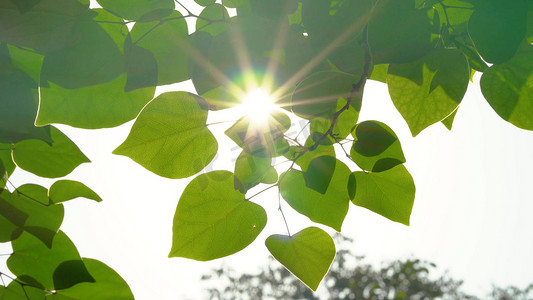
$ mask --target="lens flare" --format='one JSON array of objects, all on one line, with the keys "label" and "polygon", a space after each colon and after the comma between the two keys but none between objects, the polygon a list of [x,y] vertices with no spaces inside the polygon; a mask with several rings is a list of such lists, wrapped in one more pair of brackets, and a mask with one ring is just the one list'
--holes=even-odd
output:
[{"label": "lens flare", "polygon": [[272,98],[267,91],[262,88],[258,88],[253,90],[246,95],[243,100],[242,106],[244,113],[257,128],[263,127],[267,125],[272,111],[276,110],[277,106]]}]

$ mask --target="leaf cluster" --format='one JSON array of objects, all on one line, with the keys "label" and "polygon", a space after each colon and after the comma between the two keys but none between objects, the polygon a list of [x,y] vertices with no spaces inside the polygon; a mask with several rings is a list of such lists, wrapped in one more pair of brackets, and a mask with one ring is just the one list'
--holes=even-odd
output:
[{"label": "leaf cluster", "polygon": [[[77,196],[94,197],[93,192],[78,183],[58,183],[57,188],[31,188],[30,201],[5,187],[15,166],[46,178],[64,177],[80,164],[89,161],[70,139],[50,124],[58,123],[89,129],[113,127],[136,119],[127,138],[113,153],[126,156],[157,175],[175,179],[195,176],[180,197],[173,222],[173,244],[169,255],[207,261],[236,253],[252,243],[267,224],[267,214],[262,206],[251,201],[251,189],[267,184],[279,191],[279,210],[283,216],[281,200],[312,221],[340,231],[351,203],[408,226],[416,192],[413,179],[404,165],[406,161],[399,139],[391,128],[380,121],[359,121],[367,79],[385,82],[393,102],[415,136],[432,124],[441,122],[450,129],[473,72],[482,72],[480,87],[490,106],[505,120],[522,129],[533,130],[533,88],[532,21],[533,4],[531,0],[411,0],[405,1],[383,0],[223,0],[221,4],[211,0],[195,0],[204,9],[197,15],[176,0],[97,0],[101,8],[91,9],[86,0],[0,0],[0,187],[2,191],[3,242],[28,243],[35,237],[49,249],[54,249],[62,214],[61,202]],[[323,229],[312,226],[292,235],[287,225],[287,235],[273,234],[265,242],[272,255],[314,291],[335,258],[335,243]],[[281,109],[270,115],[265,126],[256,126],[253,119],[244,115],[224,132],[241,150],[233,172],[220,170],[199,174],[218,155],[218,142],[206,122],[210,113],[238,106],[247,90],[260,87],[271,92]],[[15,283],[47,291],[60,290],[41,274],[26,274],[23,268],[19,269]],[[197,93],[167,92],[154,98],[156,87],[191,80]],[[294,115],[308,122],[310,135],[292,135]],[[53,275],[65,267],[82,270],[83,261],[68,259],[51,269]],[[289,168],[275,167],[274,160],[285,157]],[[189,28],[186,18],[196,19],[195,28]],[[346,156],[352,167],[339,160],[337,154]],[[86,265],[86,279],[95,277]],[[230,16],[228,8],[236,8],[236,15]]]}]

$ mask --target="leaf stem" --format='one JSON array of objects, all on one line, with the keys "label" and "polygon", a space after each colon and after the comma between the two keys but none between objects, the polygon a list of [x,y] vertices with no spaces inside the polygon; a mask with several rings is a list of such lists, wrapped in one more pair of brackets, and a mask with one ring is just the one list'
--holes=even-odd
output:
[{"label": "leaf stem", "polygon": [[278,185],[277,183],[275,184],[274,184],[260,191],[246,199],[245,200],[245,201],[249,201],[252,198],[272,188]]},{"label": "leaf stem", "polygon": [[281,198],[279,191],[278,192],[278,200],[279,204],[278,209],[280,212],[284,221],[287,231],[287,232],[290,239],[291,235],[287,221],[285,216],[281,207],[281,202],[280,198]]}]

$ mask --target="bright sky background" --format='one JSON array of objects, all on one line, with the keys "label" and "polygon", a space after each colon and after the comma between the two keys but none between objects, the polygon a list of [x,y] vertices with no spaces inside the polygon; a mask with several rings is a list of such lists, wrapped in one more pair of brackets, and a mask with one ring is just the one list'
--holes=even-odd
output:
[{"label": "bright sky background", "polygon": [[[519,129],[500,119],[483,98],[479,89],[479,76],[475,76],[475,84],[471,84],[457,114],[452,132],[440,124],[431,126],[415,138],[411,137],[408,127],[394,107],[383,83],[367,82],[360,120],[379,120],[389,125],[399,137],[407,160],[406,166],[413,176],[417,189],[410,227],[388,220],[365,209],[351,205],[342,229],[343,233],[355,239],[353,253],[367,255],[367,260],[374,263],[412,256],[435,262],[441,271],[448,270],[455,279],[464,279],[467,291],[483,295],[489,291],[491,284],[524,286],[533,280],[533,238],[531,234],[533,203],[533,154],[533,132]],[[166,258],[171,247],[172,221],[179,197],[190,179],[172,180],[160,177],[146,170],[128,158],[110,154],[126,138],[133,121],[115,128],[102,130],[84,130],[58,125],[93,162],[79,167],[66,178],[82,181],[105,199],[101,203],[80,199],[66,203],[65,219],[61,228],[73,240],[82,256],[101,260],[116,270],[128,283],[137,299],[194,299],[203,298],[200,276],[223,263],[239,270],[253,272],[266,263],[268,254],[263,241],[271,234],[285,234],[285,228],[277,207],[277,190],[271,190],[253,199],[267,210],[269,220],[267,226],[252,245],[237,254],[210,262],[200,262],[179,258]],[[235,146],[223,133],[228,125],[212,125],[211,129],[219,140],[219,155],[208,168],[233,170],[234,161],[239,153]],[[291,212],[290,207],[281,201],[292,233],[314,224],[305,217]],[[11,179],[16,186],[30,182],[49,186],[54,181],[40,178],[18,169]],[[194,90],[190,81],[157,90]],[[210,115],[209,121],[236,119],[230,112]],[[0,244],[0,253],[11,253],[9,244]],[[0,270],[7,270],[5,264],[6,256],[0,256]],[[191,1],[184,1],[189,8],[198,7]],[[302,126],[295,120],[294,129],[299,130]]]}]

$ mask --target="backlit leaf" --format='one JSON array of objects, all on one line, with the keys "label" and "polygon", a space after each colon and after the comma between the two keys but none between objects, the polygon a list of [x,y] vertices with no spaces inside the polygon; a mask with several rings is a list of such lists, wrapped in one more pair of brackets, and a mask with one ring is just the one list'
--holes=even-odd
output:
[{"label": "backlit leaf", "polygon": [[338,101],[341,99],[347,100],[350,96],[352,91],[352,85],[359,81],[357,77],[346,73],[336,72],[320,72],[312,75],[301,82],[296,89],[292,97],[291,106],[292,111],[297,115],[303,118],[313,118],[317,117],[332,118],[336,110]]},{"label": "backlit leaf", "polygon": [[336,159],[331,156],[323,155],[325,156],[320,156],[312,160],[309,165],[306,172],[303,173],[304,178],[306,186],[322,194],[325,194],[328,188],[336,167]]},{"label": "backlit leaf", "polygon": [[13,2],[8,0],[2,0],[0,3],[0,41],[4,41],[17,46],[28,47],[42,53],[53,51],[69,47],[79,42],[82,30],[78,26],[81,18],[87,11],[88,6],[83,5],[77,1],[65,0],[42,0],[29,10],[22,13]]},{"label": "backlit leaf", "polygon": [[465,93],[469,82],[470,68],[464,55],[459,50],[437,49],[415,62],[404,64],[393,64],[389,66],[387,78],[390,96],[394,104],[408,124],[413,136],[415,136],[428,126],[442,120],[454,111],[461,101]]},{"label": "backlit leaf", "polygon": [[351,157],[358,166],[364,170],[376,172],[380,172],[391,168],[406,161],[399,141],[396,135],[386,124],[376,121],[366,121],[359,123],[352,133],[354,140],[350,153]]},{"label": "backlit leaf", "polygon": [[16,143],[13,152],[13,158],[16,164],[21,168],[42,177],[53,178],[65,176],[71,172],[82,163],[90,161],[70,139],[55,127],[51,127],[51,137],[54,142],[51,146],[42,141],[36,140],[27,140]]},{"label": "backlit leaf", "polygon": [[374,64],[399,63],[404,63],[414,61],[429,52],[433,47],[431,43],[431,27],[430,20],[424,11],[415,9],[414,1],[410,0],[394,1],[378,1],[373,11],[373,15],[368,28],[368,37],[373,60]]},{"label": "backlit leaf", "polygon": [[157,21],[145,23],[135,23],[132,29],[131,34],[132,41],[139,46],[151,52],[157,62],[157,85],[164,85],[183,81],[189,79],[188,68],[189,52],[193,51],[189,44],[187,24],[178,11],[175,11],[165,19],[177,19],[166,21],[162,24]]},{"label": "backlit leaf", "polygon": [[[17,239],[12,242],[13,254],[8,258],[7,263],[8,269],[20,279],[22,275],[29,276],[39,283],[45,288],[49,290],[68,288],[78,283],[85,282],[94,282],[94,278],[89,273],[81,260],[76,248],[72,242],[64,233],[60,231],[55,235],[51,249],[48,248],[38,240],[26,233],[23,234]],[[69,272],[63,273],[67,268]]]},{"label": "backlit leaf", "polygon": [[192,180],[183,192],[178,204],[173,224],[173,242],[169,257],[184,257],[202,261],[210,260],[226,256],[237,252],[243,249],[255,240],[266,224],[267,218],[266,213],[262,207],[245,199],[243,194],[234,189],[234,177],[232,173],[227,171],[215,171],[200,175]]},{"label": "backlit leaf", "polygon": [[303,172],[296,170],[291,170],[284,174],[280,175],[279,189],[282,196],[291,207],[300,213],[306,216],[313,221],[319,223],[329,226],[340,232],[343,221],[348,211],[349,201],[347,186],[350,171],[347,166],[343,163],[337,160],[331,180],[324,194],[308,187]]},{"label": "backlit leaf", "polygon": [[[36,122],[37,125],[45,125],[53,123],[60,123],[83,128],[104,128],[117,126],[134,118],[148,101],[152,99],[156,87],[150,87],[129,92],[123,91],[127,81],[127,75],[123,73],[116,78],[106,83],[75,89],[67,89],[50,82],[49,87],[40,86],[40,101],[39,110]],[[123,30],[127,27],[108,22],[122,22],[123,20],[101,9],[95,9],[98,13],[94,20],[103,22],[98,23],[121,50],[127,35]]]},{"label": "backlit leaf", "polygon": [[48,197],[51,203],[59,203],[74,199],[80,197],[94,200],[98,202],[103,200],[93,191],[84,184],[80,182],[69,180],[60,180],[53,183],[49,190]]},{"label": "backlit leaf", "polygon": [[90,11],[90,13],[85,14],[79,24],[81,40],[70,47],[65,48],[47,53],[44,58],[40,77],[41,85],[46,85],[47,82],[51,82],[66,89],[75,89],[108,82],[119,76],[124,70],[124,58],[119,48],[111,36],[99,24],[92,20],[94,11]]},{"label": "backlit leaf", "polygon": [[477,3],[475,9],[470,18],[468,25],[468,31],[474,43],[476,48],[485,61],[492,63],[502,63],[511,58],[518,48],[521,42],[525,38],[527,19],[527,0],[521,0],[508,1],[500,0],[494,0],[492,1],[481,1]]},{"label": "backlit leaf", "polygon": [[500,65],[495,64],[485,71],[480,82],[482,93],[496,113],[505,120],[520,128],[529,130],[533,130],[533,46],[529,45],[523,45],[512,59],[505,63]]},{"label": "backlit leaf", "polygon": [[36,237],[49,247],[52,247],[52,241],[63,220],[64,214],[64,209],[62,205],[48,205],[47,190],[43,187],[31,184],[27,184],[20,187],[12,194],[5,190],[0,194],[0,200],[2,208],[0,212],[0,219],[4,218],[21,229]]},{"label": "backlit leaf", "polygon": [[124,90],[126,92],[147,87],[157,86],[158,80],[158,65],[154,56],[150,51],[131,42],[131,36],[127,36],[124,48],[124,53],[126,61],[126,65],[127,81]]},{"label": "backlit leaf", "polygon": [[320,229],[315,227],[309,227],[291,236],[281,235],[271,235],[266,239],[265,244],[271,254],[292,273],[315,292],[322,279],[326,274],[335,256],[336,251],[334,243],[332,239],[327,233]]},{"label": "backlit leaf", "polygon": [[114,13],[127,20],[136,20],[145,14],[155,10],[162,9],[174,9],[175,6],[173,0],[97,0],[98,3],[104,8]]},{"label": "backlit leaf", "polygon": [[258,153],[247,153],[246,151],[242,151],[237,160],[235,164],[235,174],[236,182],[235,187],[239,189],[243,193],[244,193],[261,182],[271,167],[271,156],[266,153],[262,155]]},{"label": "backlit leaf", "polygon": [[206,125],[207,113],[207,105],[203,99],[195,95],[184,92],[168,92],[160,95],[149,103],[140,113],[127,139],[112,153],[129,157],[147,169],[158,175],[169,178],[184,178],[195,174],[205,167],[214,157],[217,151],[218,143]]},{"label": "backlit leaf", "polygon": [[355,196],[352,201],[356,205],[364,207],[393,221],[408,225],[415,197],[415,188],[413,180],[406,168],[402,164],[390,169],[382,172],[374,173],[357,172],[353,173],[355,177],[355,187],[351,187],[355,192]]},{"label": "backlit leaf", "polygon": [[118,273],[108,266],[97,260],[86,258],[82,258],[83,263],[96,282],[82,282],[66,289],[58,290],[55,294],[47,296],[47,299],[52,299],[61,300],[65,299],[88,300],[106,300],[110,299],[123,300],[133,300],[134,297],[128,285]]}]

